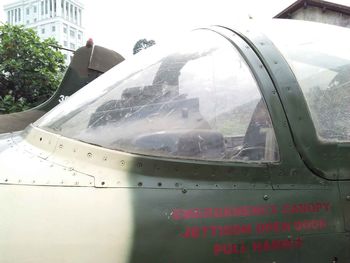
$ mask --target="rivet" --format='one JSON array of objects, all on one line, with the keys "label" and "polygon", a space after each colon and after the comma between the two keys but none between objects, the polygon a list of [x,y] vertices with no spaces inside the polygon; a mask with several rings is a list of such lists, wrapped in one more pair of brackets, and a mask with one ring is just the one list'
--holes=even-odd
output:
[{"label": "rivet", "polygon": [[102,186],[106,184],[105,183],[103,180],[101,183]]},{"label": "rivet", "polygon": [[179,187],[179,183],[175,183],[175,187]]},{"label": "rivet", "polygon": [[162,183],[160,182],[158,182],[158,186],[161,187],[162,185]]},{"label": "rivet", "polygon": [[125,165],[125,161],[123,160],[121,160],[120,163],[121,166],[124,166]]},{"label": "rivet", "polygon": [[140,187],[142,187],[143,183],[141,182],[139,182],[138,185]]},{"label": "rivet", "polygon": [[263,198],[265,201],[269,199],[268,195],[264,195]]},{"label": "rivet", "polygon": [[61,149],[63,149],[63,144],[60,144],[59,147]]},{"label": "rivet", "polygon": [[88,158],[91,158],[92,157],[92,153],[89,152],[87,155]]},{"label": "rivet", "polygon": [[188,192],[187,191],[184,187],[182,190],[182,194],[183,192],[184,194]]},{"label": "rivet", "polygon": [[107,161],[107,156],[104,156],[103,159],[103,161]]},{"label": "rivet", "polygon": [[8,182],[8,179],[6,177],[5,182]]},{"label": "rivet", "polygon": [[40,137],[39,141],[42,141],[42,137]]}]

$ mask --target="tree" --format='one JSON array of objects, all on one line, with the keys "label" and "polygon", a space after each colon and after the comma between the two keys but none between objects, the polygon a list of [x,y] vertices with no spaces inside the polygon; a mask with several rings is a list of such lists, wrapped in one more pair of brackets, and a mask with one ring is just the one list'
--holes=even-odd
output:
[{"label": "tree", "polygon": [[51,46],[59,46],[55,40],[50,38],[42,41],[33,29],[26,29],[22,26],[12,26],[8,24],[4,24],[0,26],[0,113],[8,113],[27,109],[37,105],[49,98],[58,87],[61,81],[65,67],[63,54]]},{"label": "tree", "polygon": [[149,40],[149,41],[146,39],[142,39],[138,40],[135,44],[133,49],[133,53],[134,55],[140,51],[156,44],[157,43],[153,40]]}]

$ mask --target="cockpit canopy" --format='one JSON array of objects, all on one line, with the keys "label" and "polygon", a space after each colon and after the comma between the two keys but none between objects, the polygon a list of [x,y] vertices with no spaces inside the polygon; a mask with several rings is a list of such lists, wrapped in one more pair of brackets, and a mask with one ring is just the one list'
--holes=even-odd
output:
[{"label": "cockpit canopy", "polygon": [[40,127],[67,137],[115,150],[144,155],[170,158],[191,159],[218,161],[274,162],[279,160],[279,153],[270,117],[256,81],[246,62],[231,42],[214,32],[207,30],[196,30],[167,51],[155,48],[145,51],[108,72],[69,100],[58,107],[35,124]]},{"label": "cockpit canopy", "polygon": [[[250,68],[240,53],[230,41],[217,33],[206,29],[194,31],[173,46],[165,48],[155,47],[145,51],[114,68],[79,92],[69,100],[52,111],[34,125],[70,138],[112,149],[136,154],[169,158],[192,159],[213,161],[274,162],[279,161],[279,152],[271,119],[257,82]],[[350,114],[349,107],[350,59],[348,49],[349,31],[338,27],[294,21],[278,21],[264,26],[265,32],[287,61],[295,76],[308,107],[304,114],[311,117],[313,128],[320,141],[334,142],[348,142],[350,138]]]}]

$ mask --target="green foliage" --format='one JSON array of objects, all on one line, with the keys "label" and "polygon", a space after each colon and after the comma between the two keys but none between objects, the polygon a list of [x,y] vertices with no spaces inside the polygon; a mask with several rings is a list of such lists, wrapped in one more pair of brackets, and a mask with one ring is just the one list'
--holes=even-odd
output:
[{"label": "green foliage", "polygon": [[142,39],[138,40],[135,44],[133,49],[133,53],[134,55],[140,51],[156,44],[157,43],[153,40],[149,40],[149,41],[146,39]]},{"label": "green foliage", "polygon": [[26,110],[30,108],[30,107],[26,101],[26,99],[22,97],[20,98],[16,101],[14,96],[11,93],[6,95],[2,98],[1,96],[0,99],[0,113],[5,113],[16,112]]},{"label": "green foliage", "polygon": [[50,38],[42,41],[33,29],[26,29],[22,26],[13,26],[5,24],[0,26],[0,114],[14,112],[24,110],[37,105],[49,98],[59,86],[65,69],[63,53],[50,46],[59,46],[55,40]]}]

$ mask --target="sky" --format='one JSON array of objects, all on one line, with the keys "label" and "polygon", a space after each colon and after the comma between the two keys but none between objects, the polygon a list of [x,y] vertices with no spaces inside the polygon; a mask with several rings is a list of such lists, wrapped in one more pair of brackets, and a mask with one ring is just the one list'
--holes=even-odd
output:
[{"label": "sky", "polygon": [[[247,20],[250,17],[255,20],[264,20],[269,19],[293,3],[295,0],[171,0],[113,0],[79,0],[84,5],[83,18],[83,25],[85,29],[85,39],[92,38],[95,44],[115,50],[126,58],[132,55],[132,50],[134,45],[139,39],[146,38],[147,40],[152,39],[158,44],[182,32],[185,32],[198,27],[221,24],[233,24],[237,21]],[[0,21],[5,21],[6,19],[2,6],[15,0],[0,0]],[[339,0],[349,2],[350,0]]]},{"label": "sky", "polygon": [[105,0],[93,1],[83,0],[85,7],[85,17],[84,21],[86,30],[86,37],[92,37],[94,42],[115,50],[125,56],[132,55],[132,49],[137,40],[144,38],[155,40],[158,44],[165,40],[192,29],[205,26],[222,23],[227,24],[236,21],[249,19],[249,15],[255,19],[269,19],[295,1],[291,0],[186,0],[147,0],[109,1]]}]

